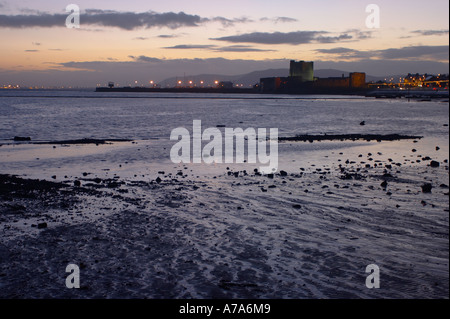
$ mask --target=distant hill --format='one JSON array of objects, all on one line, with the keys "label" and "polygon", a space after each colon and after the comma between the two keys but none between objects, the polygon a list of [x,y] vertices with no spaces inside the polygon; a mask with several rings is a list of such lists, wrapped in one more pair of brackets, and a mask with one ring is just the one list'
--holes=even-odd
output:
[{"label": "distant hill", "polygon": [[236,84],[241,84],[245,87],[253,86],[259,82],[260,78],[269,77],[284,76],[288,76],[289,72],[289,69],[269,69],[267,70],[259,71],[255,71],[247,74],[235,75],[202,74],[198,75],[188,76],[182,76],[169,78],[159,83],[163,87],[172,87],[176,85],[178,81],[186,82],[186,86],[191,81],[198,86],[199,86],[202,80],[204,86],[210,86],[214,85],[215,81],[230,81]]},{"label": "distant hill", "polygon": [[[213,86],[216,81],[230,81],[236,84],[242,84],[243,87],[248,87],[259,83],[260,78],[271,77],[285,77],[289,75],[289,69],[266,69],[268,70],[255,71],[250,73],[238,75],[202,74],[198,75],[174,77],[166,79],[159,83],[163,87],[172,87],[176,86],[178,81],[187,82],[183,85],[189,85],[189,81],[192,81],[193,85],[202,86],[201,81],[203,81],[203,86]],[[322,78],[348,76],[350,72],[333,69],[321,69],[319,70],[314,70],[314,76]],[[385,77],[378,77],[366,75],[366,81],[377,81],[382,79]]]}]

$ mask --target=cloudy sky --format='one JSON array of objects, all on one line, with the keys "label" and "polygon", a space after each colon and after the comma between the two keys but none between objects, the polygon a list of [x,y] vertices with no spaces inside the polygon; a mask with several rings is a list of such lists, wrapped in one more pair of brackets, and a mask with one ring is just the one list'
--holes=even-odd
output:
[{"label": "cloudy sky", "polygon": [[[409,72],[448,73],[449,35],[449,0],[388,0],[348,0],[344,1],[332,0],[305,1],[301,0],[229,0],[225,1],[207,0],[176,0],[156,1],[142,0],[112,1],[73,0],[66,2],[59,0],[0,0],[0,84],[93,86],[113,81],[126,85],[133,83],[146,84],[150,81],[161,81],[168,77],[201,74],[219,74],[232,75],[273,68],[287,68],[290,59],[314,61],[316,69],[332,68],[347,71],[361,71],[377,76],[404,74]],[[80,28],[67,28],[65,23],[67,17],[66,6],[72,2],[80,7]],[[380,7],[380,28],[368,28],[366,6],[373,3]]]}]

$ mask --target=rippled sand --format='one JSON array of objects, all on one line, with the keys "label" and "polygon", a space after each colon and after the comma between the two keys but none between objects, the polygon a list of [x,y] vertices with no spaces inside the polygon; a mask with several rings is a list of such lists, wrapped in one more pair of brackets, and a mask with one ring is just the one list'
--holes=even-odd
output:
[{"label": "rippled sand", "polygon": [[[273,178],[255,175],[255,165],[205,167],[201,166],[165,164],[146,173],[143,166],[126,169],[126,164],[116,169],[87,171],[87,176],[70,174],[66,178],[58,174],[54,184],[32,183],[25,178],[16,180],[2,174],[0,212],[0,298],[336,298],[449,298],[449,240],[448,149],[431,152],[435,145],[407,142],[399,143],[374,143],[351,148],[325,148],[306,157],[295,149],[311,144],[284,144],[291,152],[280,165],[283,175],[277,174]],[[81,290],[65,288],[66,266],[70,263],[78,264],[81,270]],[[380,267],[380,289],[367,289],[365,268],[371,263]],[[428,182],[433,186],[431,193],[423,193],[422,186]],[[432,168],[427,156],[439,161],[441,166]],[[80,181],[80,187],[74,186],[74,180]]]}]

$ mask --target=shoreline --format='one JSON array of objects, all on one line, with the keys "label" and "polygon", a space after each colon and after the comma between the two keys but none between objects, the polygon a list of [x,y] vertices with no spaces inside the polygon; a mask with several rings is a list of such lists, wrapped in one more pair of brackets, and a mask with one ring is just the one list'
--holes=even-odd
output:
[{"label": "shoreline", "polygon": [[[4,233],[0,245],[0,298],[207,298],[271,298],[280,299],[341,298],[448,298],[448,159],[420,151],[395,157],[382,142],[369,147],[383,147],[383,154],[351,153],[332,149],[321,151],[334,156],[329,162],[293,163],[289,166],[281,166],[278,174],[260,176],[249,168],[219,166],[210,173],[200,174],[189,165],[165,165],[165,170],[130,178],[111,170],[108,176],[87,170],[85,174],[53,181],[38,181],[22,177],[0,176],[0,227]],[[80,264],[82,290],[64,289],[65,269],[68,263]],[[370,290],[365,287],[365,266],[374,263],[380,266],[383,290]],[[440,162],[440,167],[430,167],[431,157]],[[432,184],[431,192],[424,192],[423,185]]]}]

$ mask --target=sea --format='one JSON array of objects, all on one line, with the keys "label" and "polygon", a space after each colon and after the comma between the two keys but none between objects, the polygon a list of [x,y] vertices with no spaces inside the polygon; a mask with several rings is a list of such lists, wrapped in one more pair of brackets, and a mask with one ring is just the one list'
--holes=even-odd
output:
[{"label": "sea", "polygon": [[[399,134],[425,137],[420,142],[433,148],[438,144],[444,154],[448,152],[448,132],[449,104],[446,100],[424,101],[404,99],[378,99],[359,96],[343,96],[226,94],[154,93],[102,93],[91,90],[0,90],[0,173],[20,173],[45,178],[56,175],[46,171],[78,171],[86,167],[98,171],[108,164],[127,163],[128,167],[139,166],[151,167],[171,163],[170,151],[175,142],[170,140],[171,131],[181,127],[193,132],[193,120],[201,120],[202,130],[209,128],[255,128],[278,129],[279,137],[292,137],[297,135],[352,134]],[[305,160],[316,157],[317,151],[358,146],[363,142],[322,143],[282,144],[279,150],[279,162],[289,163],[291,151],[300,152]],[[127,143],[113,143],[104,147],[90,145],[66,147],[37,144],[43,142],[85,139],[114,139],[133,140]],[[30,142],[13,142],[15,136],[31,138]],[[129,168],[129,175],[134,176],[133,168]]]}]

